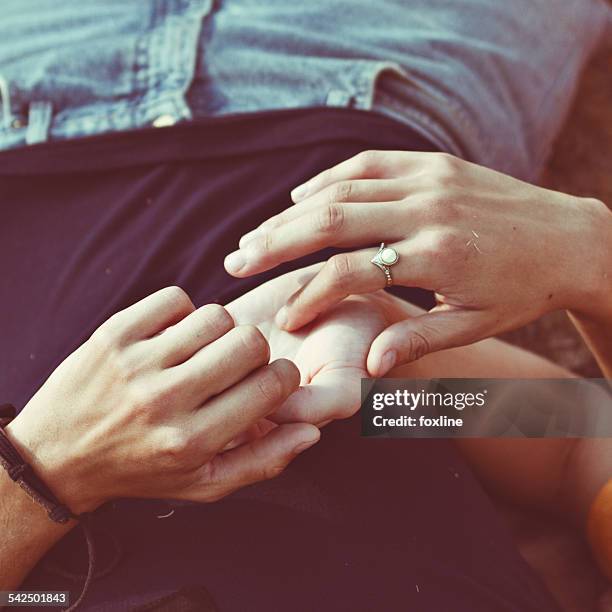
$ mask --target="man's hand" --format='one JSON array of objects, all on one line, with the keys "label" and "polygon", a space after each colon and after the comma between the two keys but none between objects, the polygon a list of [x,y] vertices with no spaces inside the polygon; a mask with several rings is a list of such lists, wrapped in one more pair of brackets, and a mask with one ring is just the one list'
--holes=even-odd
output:
[{"label": "man's hand", "polygon": [[319,430],[308,424],[283,425],[228,451],[222,452],[230,441],[275,410],[299,387],[299,374],[295,366],[284,358],[268,364],[270,353],[267,341],[255,326],[235,326],[230,314],[218,304],[195,309],[187,295],[175,286],[160,291],[112,317],[97,330],[91,338],[61,364],[7,430],[14,443],[64,504],[76,513],[91,511],[107,500],[119,497],[159,497],[213,502],[240,487],[279,474],[295,455],[319,439]]},{"label": "man's hand", "polygon": [[289,330],[298,330],[350,294],[364,294],[381,289],[386,283],[385,275],[370,261],[382,241],[397,250],[400,260],[391,268],[394,283],[434,290],[439,304],[426,315],[398,323],[383,332],[374,342],[368,360],[368,371],[375,376],[385,375],[394,365],[415,360],[430,352],[465,344],[521,326],[554,309],[567,309],[586,319],[584,326],[602,363],[608,363],[612,356],[589,326],[591,321],[601,330],[612,318],[612,287],[609,276],[612,265],[612,214],[598,200],[578,198],[537,187],[445,154],[395,151],[367,151],[321,173],[293,191],[294,205],[241,238],[239,250],[226,257],[225,268],[235,276],[246,277],[327,247],[376,247],[333,256],[309,284],[291,297],[278,315],[278,324]]},{"label": "man's hand", "polygon": [[227,308],[237,323],[257,325],[269,342],[273,358],[283,357],[292,360],[300,370],[301,387],[287,399],[281,409],[270,417],[277,422],[305,421],[320,425],[332,420],[351,416],[358,410],[360,403],[360,379],[367,377],[366,360],[372,342],[380,332],[393,322],[406,316],[405,311],[397,308],[397,300],[384,292],[349,298],[336,305],[314,322],[295,332],[281,330],[274,322],[275,313],[286,301],[288,297],[315,276],[322,266],[318,264],[282,276],[260,286],[229,304]]}]

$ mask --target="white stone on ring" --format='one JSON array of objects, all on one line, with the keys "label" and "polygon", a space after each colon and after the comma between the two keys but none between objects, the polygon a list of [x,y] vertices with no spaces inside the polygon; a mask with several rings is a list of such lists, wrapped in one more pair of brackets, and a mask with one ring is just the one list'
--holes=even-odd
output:
[{"label": "white stone on ring", "polygon": [[396,264],[399,260],[399,255],[396,250],[390,247],[386,246],[384,242],[380,245],[378,252],[371,260],[372,263],[382,270],[385,275],[387,287],[393,284],[393,280],[389,266]]}]

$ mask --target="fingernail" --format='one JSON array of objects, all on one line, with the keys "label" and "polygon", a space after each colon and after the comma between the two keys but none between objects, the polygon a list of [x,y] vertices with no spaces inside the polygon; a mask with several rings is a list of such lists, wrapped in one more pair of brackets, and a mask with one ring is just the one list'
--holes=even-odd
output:
[{"label": "fingernail", "polygon": [[300,185],[291,191],[291,198],[295,204],[296,203],[307,195],[308,189],[308,185],[309,184],[305,183]]},{"label": "fingernail", "polygon": [[383,356],[380,363],[379,370],[379,376],[384,376],[392,369],[396,362],[397,358],[397,354],[395,350],[388,350]]},{"label": "fingernail", "polygon": [[295,447],[293,451],[294,454],[297,455],[305,451],[313,446],[319,441],[320,437],[318,435],[317,437],[308,441],[302,442]]},{"label": "fingernail", "polygon": [[278,312],[276,315],[275,320],[276,325],[281,328],[284,328],[288,321],[287,310],[286,306],[283,306]]},{"label": "fingernail", "polygon": [[249,232],[242,236],[240,240],[239,241],[239,247],[241,248],[249,242],[263,232],[260,228],[256,228],[256,229]]},{"label": "fingernail", "polygon": [[230,273],[234,273],[238,272],[243,268],[246,263],[246,258],[244,254],[241,250],[239,250],[229,254],[225,259],[224,263],[226,270]]}]

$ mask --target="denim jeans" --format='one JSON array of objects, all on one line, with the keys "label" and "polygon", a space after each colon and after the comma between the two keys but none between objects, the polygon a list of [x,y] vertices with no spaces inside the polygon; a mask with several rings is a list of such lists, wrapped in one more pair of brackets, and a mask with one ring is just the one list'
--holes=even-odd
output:
[{"label": "denim jeans", "polygon": [[410,0],[345,0],[293,3],[282,0],[159,0],[141,3],[116,0],[3,0],[0,21],[0,92],[3,104],[0,122],[0,148],[147,126],[161,127],[193,118],[276,109],[336,106],[378,111],[406,123],[442,149],[526,179],[535,177],[567,112],[582,67],[611,22],[612,8],[603,0]]}]

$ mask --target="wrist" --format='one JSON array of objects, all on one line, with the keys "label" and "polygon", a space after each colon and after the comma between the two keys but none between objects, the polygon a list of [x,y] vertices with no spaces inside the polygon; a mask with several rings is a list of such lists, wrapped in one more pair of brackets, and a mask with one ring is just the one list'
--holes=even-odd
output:
[{"label": "wrist", "polygon": [[612,321],[612,213],[601,201],[591,198],[576,198],[576,205],[580,211],[580,217],[583,222],[577,224],[577,231],[573,237],[573,274],[566,277],[566,297],[564,308],[574,316],[582,320],[597,322]]},{"label": "wrist", "polygon": [[28,426],[27,420],[18,417],[5,428],[5,432],[10,441],[24,459],[31,467],[39,478],[45,483],[62,504],[68,507],[71,512],[76,515],[91,511],[103,503],[88,491],[86,486],[78,480],[77,462],[71,458],[66,449],[62,449],[55,440],[56,436],[50,431],[44,436]]},{"label": "wrist", "polygon": [[4,470],[0,468],[0,523],[2,527],[0,542],[0,590],[13,590],[18,588],[24,578],[43,555],[75,526],[76,522],[72,521],[62,524],[50,520],[44,508],[33,501],[9,476]]}]

